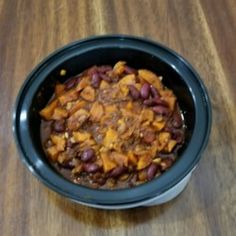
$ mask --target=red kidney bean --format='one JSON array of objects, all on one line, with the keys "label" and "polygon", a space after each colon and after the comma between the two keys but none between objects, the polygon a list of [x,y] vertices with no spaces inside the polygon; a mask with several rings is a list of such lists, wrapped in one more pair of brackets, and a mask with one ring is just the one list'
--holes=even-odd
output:
[{"label": "red kidney bean", "polygon": [[133,85],[129,85],[129,90],[131,97],[135,100],[136,100],[140,97],[140,93],[137,88]]},{"label": "red kidney bean", "polygon": [[75,166],[75,162],[73,160],[69,160],[71,161],[66,162],[62,164],[61,164],[64,168],[69,169],[73,169]]},{"label": "red kidney bean", "polygon": [[83,165],[83,169],[87,172],[89,173],[93,173],[97,172],[100,168],[100,166],[94,163],[87,163]]},{"label": "red kidney bean", "polygon": [[181,115],[179,112],[175,112],[173,115],[173,118],[172,123],[173,127],[178,128],[180,128],[181,127],[183,123]]},{"label": "red kidney bean", "polygon": [[101,80],[101,79],[98,73],[95,73],[92,75],[91,82],[92,87],[97,88],[99,87]]},{"label": "red kidney bean", "polygon": [[77,82],[77,79],[79,78],[71,78],[65,82],[65,89],[68,90],[74,87]]},{"label": "red kidney bean", "polygon": [[90,68],[87,70],[87,75],[91,76],[95,73],[98,73],[98,67],[96,66],[94,66]]},{"label": "red kidney bean", "polygon": [[88,162],[92,160],[95,154],[94,150],[92,148],[88,148],[84,150],[81,156],[81,160],[84,162]]},{"label": "red kidney bean", "polygon": [[157,89],[151,85],[150,87],[151,95],[155,98],[159,98],[160,96],[160,95]]},{"label": "red kidney bean", "polygon": [[159,115],[164,115],[164,116],[168,115],[170,111],[169,110],[167,107],[160,105],[155,106],[153,107],[153,111]]},{"label": "red kidney bean", "polygon": [[167,169],[172,166],[173,162],[173,160],[169,158],[165,158],[167,159],[162,160],[160,164],[162,172],[163,171]]},{"label": "red kidney bean", "polygon": [[143,99],[147,99],[149,97],[150,89],[150,85],[148,83],[144,83],[142,87],[141,86],[140,94],[141,92],[141,96]]},{"label": "red kidney bean", "polygon": [[155,140],[156,136],[154,131],[152,130],[145,130],[143,133],[143,141],[148,144],[150,144]]},{"label": "red kidney bean", "polygon": [[102,73],[99,74],[99,75],[101,78],[102,79],[106,81],[107,82],[111,82],[112,81],[110,77],[109,76]]},{"label": "red kidney bean", "polygon": [[120,167],[117,167],[110,172],[109,176],[112,177],[117,177],[124,173],[127,168],[123,166],[118,166]]},{"label": "red kidney bean", "polygon": [[145,99],[143,102],[144,105],[151,106],[155,105],[155,99],[153,98],[148,98],[150,99]]},{"label": "red kidney bean", "polygon": [[158,165],[154,163],[153,163],[148,167],[147,172],[147,176],[148,180],[150,180],[154,178],[158,170]]},{"label": "red kidney bean", "polygon": [[107,71],[111,71],[113,68],[112,67],[108,65],[103,65],[105,66],[100,66],[98,67],[98,71],[102,73],[106,73]]},{"label": "red kidney bean", "polygon": [[168,107],[168,104],[163,100],[157,97],[153,98],[145,99],[143,103],[145,103],[143,104],[149,106],[160,105]]},{"label": "red kidney bean", "polygon": [[66,127],[65,126],[65,120],[56,120],[53,125],[53,129],[57,132],[64,132]]},{"label": "red kidney bean", "polygon": [[177,129],[173,129],[171,132],[172,134],[172,138],[178,143],[182,143],[184,139],[184,132],[181,130]]},{"label": "red kidney bean", "polygon": [[124,69],[125,73],[130,74],[137,74],[137,70],[135,70],[135,69],[130,67],[126,65],[125,64]]}]

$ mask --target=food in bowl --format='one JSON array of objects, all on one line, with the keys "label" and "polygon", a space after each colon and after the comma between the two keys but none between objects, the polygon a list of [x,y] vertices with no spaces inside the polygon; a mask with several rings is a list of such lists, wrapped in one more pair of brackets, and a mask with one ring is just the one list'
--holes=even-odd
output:
[{"label": "food in bowl", "polygon": [[[178,150],[182,147],[185,137],[185,126],[183,117],[175,94],[161,82],[162,77],[147,69],[133,69],[123,61],[119,61],[113,67],[109,65],[93,66],[63,83],[56,84],[54,93],[49,102],[40,112],[41,119],[41,142],[47,156],[54,167],[65,177],[75,183],[94,188],[111,189],[132,187],[149,181],[158,176],[170,168],[178,157]],[[65,76],[64,69],[60,76]]]}]

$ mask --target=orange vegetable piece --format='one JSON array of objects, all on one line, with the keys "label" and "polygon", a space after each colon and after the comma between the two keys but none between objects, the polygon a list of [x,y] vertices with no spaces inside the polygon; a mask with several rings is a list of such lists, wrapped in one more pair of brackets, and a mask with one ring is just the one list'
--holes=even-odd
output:
[{"label": "orange vegetable piece", "polygon": [[59,151],[56,146],[57,145],[54,145],[48,148],[46,149],[48,150],[46,150],[48,154],[52,161],[57,161],[57,157],[59,153]]},{"label": "orange vegetable piece", "polygon": [[89,76],[85,76],[83,77],[82,77],[80,81],[76,87],[76,91],[80,91],[79,92],[85,88],[90,85],[90,77]]},{"label": "orange vegetable piece", "polygon": [[53,120],[59,120],[65,118],[69,117],[68,116],[68,113],[66,109],[60,107],[56,107],[54,111],[52,117]]},{"label": "orange vegetable piece", "polygon": [[68,128],[71,130],[75,130],[77,129],[88,119],[89,115],[88,111],[84,109],[81,109],[79,110],[70,116],[67,121]]},{"label": "orange vegetable piece", "polygon": [[167,152],[171,152],[176,145],[178,143],[174,140],[169,140],[169,141],[166,147],[165,148],[165,149]]},{"label": "orange vegetable piece", "polygon": [[50,137],[53,143],[54,144],[55,144],[58,151],[64,151],[66,142],[64,136],[60,135],[56,135],[52,134]]},{"label": "orange vegetable piece", "polygon": [[59,97],[58,99],[59,101],[62,106],[69,102],[77,99],[79,95],[78,94],[76,90],[75,89],[71,89],[64,93],[60,96]]},{"label": "orange vegetable piece", "polygon": [[134,74],[130,74],[128,75],[127,75],[122,78],[121,79],[118,84],[119,84],[119,86],[123,85],[127,85],[125,86],[130,85],[134,85],[135,83],[135,75]]},{"label": "orange vegetable piece", "polygon": [[132,151],[129,151],[127,155],[128,155],[128,162],[132,164],[133,165],[137,165],[137,160],[138,162],[137,158]]},{"label": "orange vegetable piece", "polygon": [[171,111],[173,111],[175,107],[176,99],[176,98],[172,91],[168,89],[164,89],[166,90],[160,91],[160,93],[163,99],[168,105]]},{"label": "orange vegetable piece", "polygon": [[95,90],[90,86],[85,87],[84,89],[80,94],[81,97],[86,100],[92,102],[95,100]]},{"label": "orange vegetable piece", "polygon": [[114,65],[113,70],[114,74],[119,75],[120,75],[124,72],[125,68],[124,65],[127,63],[124,61],[119,61]]},{"label": "orange vegetable piece", "polygon": [[75,142],[83,142],[90,139],[91,135],[90,133],[86,132],[82,132],[76,131],[78,132],[73,132],[73,137]]},{"label": "orange vegetable piece", "polygon": [[140,157],[139,158],[137,165],[137,170],[140,170],[145,168],[149,165],[151,164],[152,160],[152,158],[148,155],[144,155]]},{"label": "orange vegetable piece", "polygon": [[158,131],[162,130],[165,126],[166,123],[165,120],[160,120],[160,121],[157,119],[155,119],[152,124],[156,129]]},{"label": "orange vegetable piece", "polygon": [[170,139],[171,136],[169,132],[161,132],[158,137],[158,149],[159,151],[163,150],[168,143]]},{"label": "orange vegetable piece", "polygon": [[104,110],[103,105],[98,102],[95,102],[92,106],[90,111],[91,119],[91,120],[95,121],[99,121],[103,115],[104,114]]},{"label": "orange vegetable piece", "polygon": [[70,109],[67,110],[69,110],[69,114],[70,116],[80,109],[84,107],[86,104],[86,102],[82,100],[78,100],[73,104],[72,104]]},{"label": "orange vegetable piece", "polygon": [[107,155],[109,154],[105,152],[101,152],[101,157],[103,164],[103,169],[105,173],[109,172],[110,171],[116,167],[117,167],[117,165],[115,161],[111,160],[111,158]]},{"label": "orange vegetable piece", "polygon": [[58,106],[58,100],[56,99],[51,102],[43,109],[39,112],[41,116],[42,117],[47,120],[50,120],[55,108]]},{"label": "orange vegetable piece", "polygon": [[124,165],[125,166],[127,167],[128,165],[128,156],[117,152],[112,152],[111,154],[111,158],[120,166]]},{"label": "orange vegetable piece", "polygon": [[112,128],[108,128],[107,132],[106,133],[105,137],[103,141],[103,145],[108,148],[112,148],[113,145],[116,141],[117,143],[118,136],[117,132],[113,129]]},{"label": "orange vegetable piece", "polygon": [[65,89],[65,85],[60,83],[58,83],[57,85],[56,83],[55,90],[56,97],[59,97],[63,92],[64,94]]},{"label": "orange vegetable piece", "polygon": [[140,77],[146,81],[150,84],[154,86],[157,90],[162,90],[163,88],[163,86],[161,82],[160,77],[159,77],[154,73],[148,70],[144,69],[140,69],[139,71],[138,69],[138,73],[139,77]]},{"label": "orange vegetable piece", "polygon": [[103,80],[102,80],[100,84],[100,89],[105,89],[110,87],[109,83]]},{"label": "orange vegetable piece", "polygon": [[141,112],[141,122],[148,121],[148,122],[152,122],[154,118],[154,112],[152,110],[148,109],[143,109]]}]

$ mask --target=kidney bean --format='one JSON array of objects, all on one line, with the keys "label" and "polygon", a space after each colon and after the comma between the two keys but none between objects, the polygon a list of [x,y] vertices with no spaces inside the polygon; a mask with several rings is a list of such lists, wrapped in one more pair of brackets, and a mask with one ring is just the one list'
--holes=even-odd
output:
[{"label": "kidney bean", "polygon": [[110,172],[109,176],[112,177],[117,177],[124,173],[127,168],[123,166],[118,166],[120,167],[117,167]]},{"label": "kidney bean", "polygon": [[173,129],[171,132],[172,134],[172,138],[178,143],[182,143],[184,139],[184,132],[181,130],[177,129]]},{"label": "kidney bean", "polygon": [[181,115],[179,112],[175,112],[173,115],[173,118],[172,123],[173,127],[178,128],[180,128],[181,127],[183,123]]},{"label": "kidney bean", "polygon": [[173,162],[173,160],[169,158],[165,158],[167,159],[162,160],[160,164],[162,172],[163,171],[167,169],[172,166]]},{"label": "kidney bean", "polygon": [[100,168],[100,166],[94,163],[87,163],[83,165],[84,170],[89,173],[93,173],[97,172]]},{"label": "kidney bean", "polygon": [[98,67],[98,71],[102,73],[105,73],[112,70],[113,68],[112,67],[108,65],[106,65]]},{"label": "kidney bean", "polygon": [[153,98],[148,98],[150,99],[145,99],[143,102],[143,104],[147,106],[151,106],[155,105],[155,99]]},{"label": "kidney bean", "polygon": [[160,98],[160,95],[157,89],[151,85],[150,87],[151,95],[155,98]]},{"label": "kidney bean", "polygon": [[77,78],[71,78],[65,82],[65,89],[68,90],[74,87],[77,81]]},{"label": "kidney bean", "polygon": [[150,144],[155,140],[156,136],[154,131],[152,130],[145,130],[143,133],[143,141],[148,144]]},{"label": "kidney bean", "polygon": [[142,87],[141,86],[140,94],[141,92],[141,96],[143,99],[147,99],[149,97],[150,89],[150,85],[148,83],[144,83]]},{"label": "kidney bean", "polygon": [[154,178],[158,170],[158,165],[154,163],[153,163],[148,167],[147,172],[147,176],[148,180],[150,180]]},{"label": "kidney bean", "polygon": [[111,82],[112,81],[110,77],[108,75],[101,73],[99,75],[101,78],[102,79],[106,81],[107,82]]},{"label": "kidney bean", "polygon": [[167,116],[169,113],[169,109],[167,107],[160,105],[155,106],[153,107],[153,111],[159,115],[162,115]]},{"label": "kidney bean", "polygon": [[140,93],[137,88],[133,85],[129,85],[129,90],[130,94],[134,100],[136,100],[140,97]]},{"label": "kidney bean", "polygon": [[95,73],[92,75],[91,82],[92,87],[97,88],[99,87],[101,80],[101,79],[98,73]]},{"label": "kidney bean", "polygon": [[87,148],[89,149],[85,149],[82,154],[81,156],[81,160],[84,162],[88,162],[92,160],[95,154],[94,150],[91,148]]},{"label": "kidney bean", "polygon": [[167,107],[168,105],[165,101],[157,97],[153,98],[145,99],[143,103],[145,103],[143,104],[149,106],[160,105],[165,106]]},{"label": "kidney bean", "polygon": [[98,67],[96,66],[94,66],[90,68],[87,70],[87,75],[91,76],[95,73],[98,73]]},{"label": "kidney bean", "polygon": [[126,65],[125,64],[124,69],[125,73],[130,74],[137,74],[137,70],[135,70],[135,69],[130,67]]},{"label": "kidney bean", "polygon": [[53,125],[53,129],[57,132],[64,132],[66,127],[65,126],[65,120],[56,120]]}]

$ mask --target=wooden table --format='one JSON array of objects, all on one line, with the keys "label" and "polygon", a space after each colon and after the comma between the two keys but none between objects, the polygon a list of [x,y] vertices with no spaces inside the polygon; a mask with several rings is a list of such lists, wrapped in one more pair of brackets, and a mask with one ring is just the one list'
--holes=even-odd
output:
[{"label": "wooden table", "polygon": [[[236,111],[235,107],[236,97],[236,0],[155,0],[151,1],[131,0],[78,1],[74,0],[61,1],[55,0],[0,0],[0,151],[0,235],[5,236],[14,235],[82,235],[185,235],[236,235],[236,144]],[[11,118],[13,105],[18,91],[26,76],[36,64],[55,49],[75,40],[89,36],[108,33],[118,33],[144,36],[165,44],[181,54],[192,63],[202,77],[211,97],[213,112],[213,125],[209,144],[198,167],[194,173],[186,190],[175,200],[160,206],[119,211],[108,211],[89,208],[70,202],[47,188],[34,178],[19,160],[11,129]]]}]

